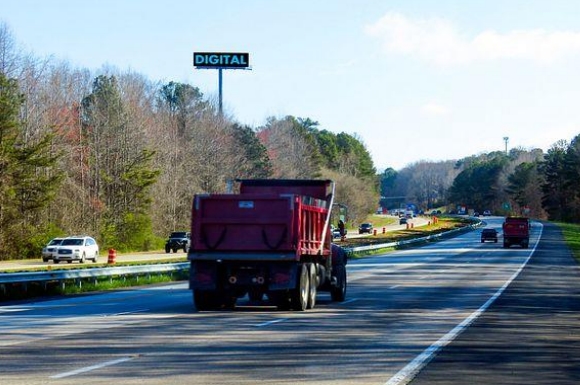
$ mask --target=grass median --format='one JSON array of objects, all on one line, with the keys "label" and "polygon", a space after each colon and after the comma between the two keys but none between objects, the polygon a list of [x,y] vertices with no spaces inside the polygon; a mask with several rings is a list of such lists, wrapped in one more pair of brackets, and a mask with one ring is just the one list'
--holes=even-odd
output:
[{"label": "grass median", "polygon": [[564,238],[568,246],[571,250],[573,254],[575,259],[580,263],[580,224],[560,223],[556,223],[560,228],[562,232]]}]

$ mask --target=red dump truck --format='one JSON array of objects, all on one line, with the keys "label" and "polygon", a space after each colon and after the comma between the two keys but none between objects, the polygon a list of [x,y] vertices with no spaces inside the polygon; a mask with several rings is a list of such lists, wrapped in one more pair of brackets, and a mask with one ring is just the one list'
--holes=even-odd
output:
[{"label": "red dump truck", "polygon": [[191,241],[188,258],[191,264],[190,273],[190,286],[196,308],[200,311],[235,307],[237,299],[248,295],[251,301],[267,301],[281,309],[306,310],[315,306],[317,290],[329,291],[333,301],[345,301],[347,282],[346,270],[347,256],[343,249],[331,243],[330,216],[334,198],[334,183],[329,180],[247,179],[238,181],[239,193],[223,194],[201,194],[194,197],[192,212]]},{"label": "red dump truck", "polygon": [[529,232],[530,226],[528,217],[506,217],[504,222],[502,226],[503,232],[503,248],[509,248],[513,244],[519,244],[523,248],[528,248],[529,242]]}]

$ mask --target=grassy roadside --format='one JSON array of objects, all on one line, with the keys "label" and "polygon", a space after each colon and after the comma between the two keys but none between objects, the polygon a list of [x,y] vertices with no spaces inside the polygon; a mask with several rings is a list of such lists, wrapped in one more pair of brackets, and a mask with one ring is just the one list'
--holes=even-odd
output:
[{"label": "grassy roadside", "polygon": [[388,243],[424,237],[437,234],[458,228],[467,226],[473,223],[473,219],[455,217],[439,218],[435,223],[432,219],[429,225],[383,233],[378,231],[376,236],[370,235],[358,238],[348,238],[343,241],[339,240],[334,240],[335,243],[343,247],[348,248]]},{"label": "grassy roadside", "polygon": [[0,304],[4,301],[11,301],[28,299],[40,297],[45,297],[80,294],[85,293],[119,289],[124,288],[180,281],[184,281],[188,279],[187,274],[182,272],[175,273],[145,274],[128,276],[124,275],[109,277],[102,277],[87,279],[73,279],[62,281],[36,282],[32,282],[24,284],[14,284],[4,285],[0,291]]},{"label": "grassy roadside", "polygon": [[567,244],[570,248],[576,260],[580,263],[580,224],[561,223],[559,222],[555,224],[561,228],[565,240]]}]

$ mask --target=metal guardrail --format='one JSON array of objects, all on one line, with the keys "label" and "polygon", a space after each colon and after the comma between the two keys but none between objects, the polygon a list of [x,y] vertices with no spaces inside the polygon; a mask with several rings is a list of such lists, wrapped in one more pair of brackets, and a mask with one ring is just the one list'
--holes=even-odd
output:
[{"label": "metal guardrail", "polygon": [[403,241],[399,241],[388,243],[364,246],[357,247],[351,248],[344,248],[347,253],[362,251],[367,251],[402,246],[407,245],[415,243],[421,243],[429,241],[437,240],[442,237],[445,237],[451,235],[469,230],[473,230],[482,225],[481,221],[474,224],[444,232],[424,237],[416,238],[408,240]]},{"label": "metal guardrail", "polygon": [[[189,269],[189,262],[182,262],[180,263],[171,263],[161,264],[98,268],[55,270],[43,272],[5,273],[0,273],[0,285],[13,284],[22,284],[36,282],[48,282],[74,280],[129,275],[152,274],[179,272]],[[410,240],[350,248],[344,248],[347,253],[380,249],[400,246],[434,240],[470,229],[474,229],[481,225],[481,222],[468,226],[437,234]]]},{"label": "metal guardrail", "polygon": [[130,275],[166,273],[183,271],[189,269],[189,262],[182,262],[180,263],[173,263],[149,265],[127,266],[98,268],[55,270],[43,272],[4,273],[0,273],[0,285],[5,284],[60,281],[104,277]]}]

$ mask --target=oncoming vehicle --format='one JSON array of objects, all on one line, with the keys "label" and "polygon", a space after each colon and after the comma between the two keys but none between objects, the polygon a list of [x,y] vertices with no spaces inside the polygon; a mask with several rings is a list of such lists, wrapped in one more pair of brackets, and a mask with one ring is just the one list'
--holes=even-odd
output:
[{"label": "oncoming vehicle", "polygon": [[42,250],[42,258],[43,262],[47,262],[51,260],[53,260],[55,253],[56,255],[57,248],[62,242],[64,238],[53,238]]},{"label": "oncoming vehicle", "polygon": [[83,264],[87,260],[91,260],[96,263],[98,259],[99,249],[97,242],[92,238],[88,236],[73,236],[63,239],[62,241],[53,257],[54,263],[57,264],[62,261],[65,261],[71,263],[76,260]]},{"label": "oncoming vehicle", "polygon": [[408,222],[407,218],[405,217],[403,217],[399,219],[399,225],[407,224]]},{"label": "oncoming vehicle", "polygon": [[486,228],[482,230],[481,237],[481,243],[483,243],[486,241],[492,241],[496,243],[498,242],[498,234],[497,230],[489,228]]},{"label": "oncoming vehicle", "polygon": [[362,223],[359,227],[358,232],[360,233],[358,234],[368,233],[372,233],[373,229],[373,227],[371,223]]},{"label": "oncoming vehicle", "polygon": [[175,254],[179,248],[185,252],[187,252],[190,244],[190,232],[180,231],[182,232],[172,232],[169,237],[165,245],[165,253],[169,253],[171,249]]}]

